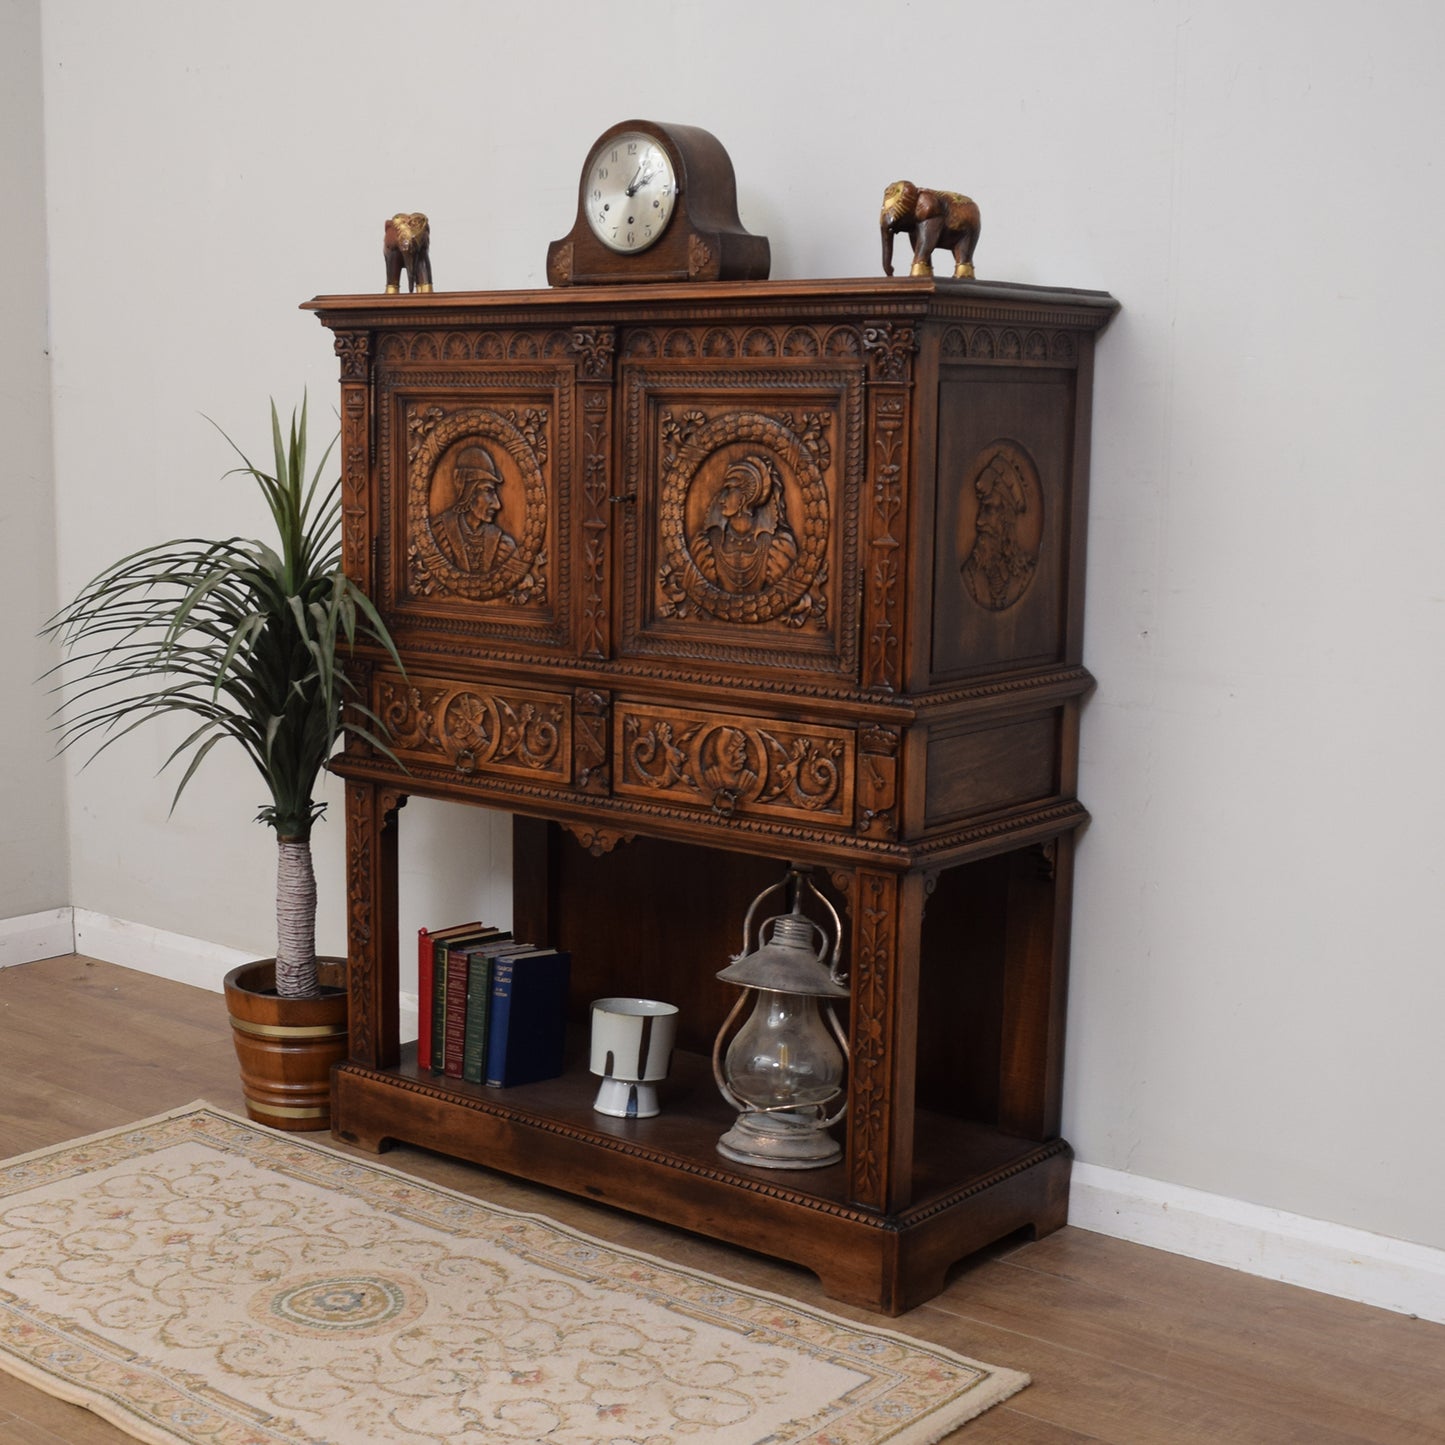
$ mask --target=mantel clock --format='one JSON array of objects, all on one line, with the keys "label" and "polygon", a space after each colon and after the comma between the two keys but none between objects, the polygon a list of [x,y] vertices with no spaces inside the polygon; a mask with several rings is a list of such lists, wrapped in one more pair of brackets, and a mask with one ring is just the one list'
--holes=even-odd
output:
[{"label": "mantel clock", "polygon": [[738,218],[734,169],[726,150],[711,133],[696,127],[631,119],[610,127],[589,149],[579,182],[577,215],[571,233],[549,245],[546,274],[551,285],[669,281],[755,280],[767,278],[771,255],[767,238],[748,234]]}]

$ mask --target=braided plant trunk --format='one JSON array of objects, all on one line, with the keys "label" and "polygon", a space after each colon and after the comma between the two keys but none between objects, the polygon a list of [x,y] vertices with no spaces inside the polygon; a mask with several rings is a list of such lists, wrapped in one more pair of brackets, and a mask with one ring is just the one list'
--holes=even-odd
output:
[{"label": "braided plant trunk", "polygon": [[315,926],[317,903],[316,883],[309,837],[299,838],[278,836],[276,989],[279,996],[297,998],[316,996],[319,991],[315,945]]}]

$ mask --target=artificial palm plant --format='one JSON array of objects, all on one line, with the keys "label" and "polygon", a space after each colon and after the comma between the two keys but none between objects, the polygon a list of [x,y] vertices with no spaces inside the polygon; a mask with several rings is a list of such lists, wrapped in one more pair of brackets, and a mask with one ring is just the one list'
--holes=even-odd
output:
[{"label": "artificial palm plant", "polygon": [[385,626],[369,600],[342,570],[340,479],[323,491],[321,481],[335,438],[307,482],[307,419],[305,399],[285,435],[273,401],[271,411],[275,471],[257,468],[223,431],[242,463],[226,475],[244,473],[259,485],[276,526],[276,541],[181,539],[145,548],[107,567],[46,625],[66,653],[58,671],[72,686],[57,714],[61,748],[90,739],[98,752],[147,721],[180,712],[198,722],[162,766],[188,759],[171,807],[212,748],[228,737],[241,744],[272,795],[257,817],[275,830],[278,846],[276,991],[282,998],[310,997],[319,991],[315,939],[316,889],[310,839],[313,824],[326,807],[313,798],[319,775],[345,726],[386,751],[368,725],[376,723],[340,664],[359,634],[397,653]]}]

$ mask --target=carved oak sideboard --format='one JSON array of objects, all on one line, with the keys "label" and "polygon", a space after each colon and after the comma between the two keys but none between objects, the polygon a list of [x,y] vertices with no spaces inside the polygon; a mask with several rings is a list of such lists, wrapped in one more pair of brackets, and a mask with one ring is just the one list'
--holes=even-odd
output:
[{"label": "carved oak sideboard", "polygon": [[[530,292],[321,297],[307,304],[333,332],[340,362],[345,557],[395,634],[405,671],[373,651],[356,672],[391,732],[396,762],[353,740],[336,766],[346,779],[351,1051],[333,1081],[335,1133],[372,1149],[405,1140],[807,1266],[834,1297],[896,1314],[935,1294],[954,1260],[1006,1234],[1064,1223],[1071,1152],[1059,1135],[1073,840],[1087,814],[1076,798],[1078,708],[1092,681],[1080,660],[1094,338],[1117,308],[1105,293],[925,279],[622,286]],[[397,880],[400,807],[411,794],[504,810],[513,816],[515,932],[572,951],[571,1068],[562,1079],[502,1091],[433,1076],[399,1040]],[[714,1147],[734,1118],[711,1079],[710,1043],[736,994],[714,977],[740,945],[745,906],[792,863],[807,864],[844,917],[850,1059],[843,1163],[801,1172],[731,1165]],[[620,993],[680,1004],[679,1052],[656,1119],[621,1121],[594,1113],[585,1050],[589,1000]]]}]

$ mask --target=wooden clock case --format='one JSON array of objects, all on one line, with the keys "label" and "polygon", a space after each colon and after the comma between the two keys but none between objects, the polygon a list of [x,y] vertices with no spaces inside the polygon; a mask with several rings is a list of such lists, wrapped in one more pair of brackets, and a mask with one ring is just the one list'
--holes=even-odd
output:
[{"label": "wooden clock case", "polygon": [[[405,1140],[807,1266],[834,1297],[895,1314],[930,1298],[958,1258],[1020,1228],[1044,1234],[1065,1222],[1071,1151],[1059,1134],[1073,842],[1087,815],[1076,796],[1079,705],[1093,683],[1080,661],[1094,339],[1117,308],[1106,293],[925,279],[585,287],[530,292],[321,297],[307,304],[333,332],[340,361],[345,563],[390,624],[406,670],[371,652],[356,674],[392,736],[398,764],[353,740],[335,767],[346,778],[351,1046],[332,1081],[335,1133],[370,1149]],[[569,1072],[547,1083],[500,1091],[431,1075],[398,1032],[397,880],[401,806],[412,795],[504,810],[514,816],[514,929],[573,952]],[[734,1118],[712,1080],[708,1051],[736,993],[714,977],[738,948],[746,904],[793,861],[809,865],[843,916],[851,1054],[842,1164],[798,1172],[729,1164],[715,1146]],[[594,1113],[586,1056],[588,1006],[601,995],[649,996],[680,1004],[679,1053],[656,1119],[623,1121]]]},{"label": "wooden clock case", "polygon": [[[578,211],[571,233],[549,245],[545,271],[551,286],[660,281],[698,281],[767,279],[770,266],[769,240],[746,232],[738,216],[734,168],[728,153],[712,133],[696,127],[636,120],[610,127],[593,146],[579,183]],[[611,250],[594,235],[585,213],[590,161],[614,139],[632,131],[654,137],[668,154],[677,183],[676,207],[661,238],[646,250],[625,254]]]}]

